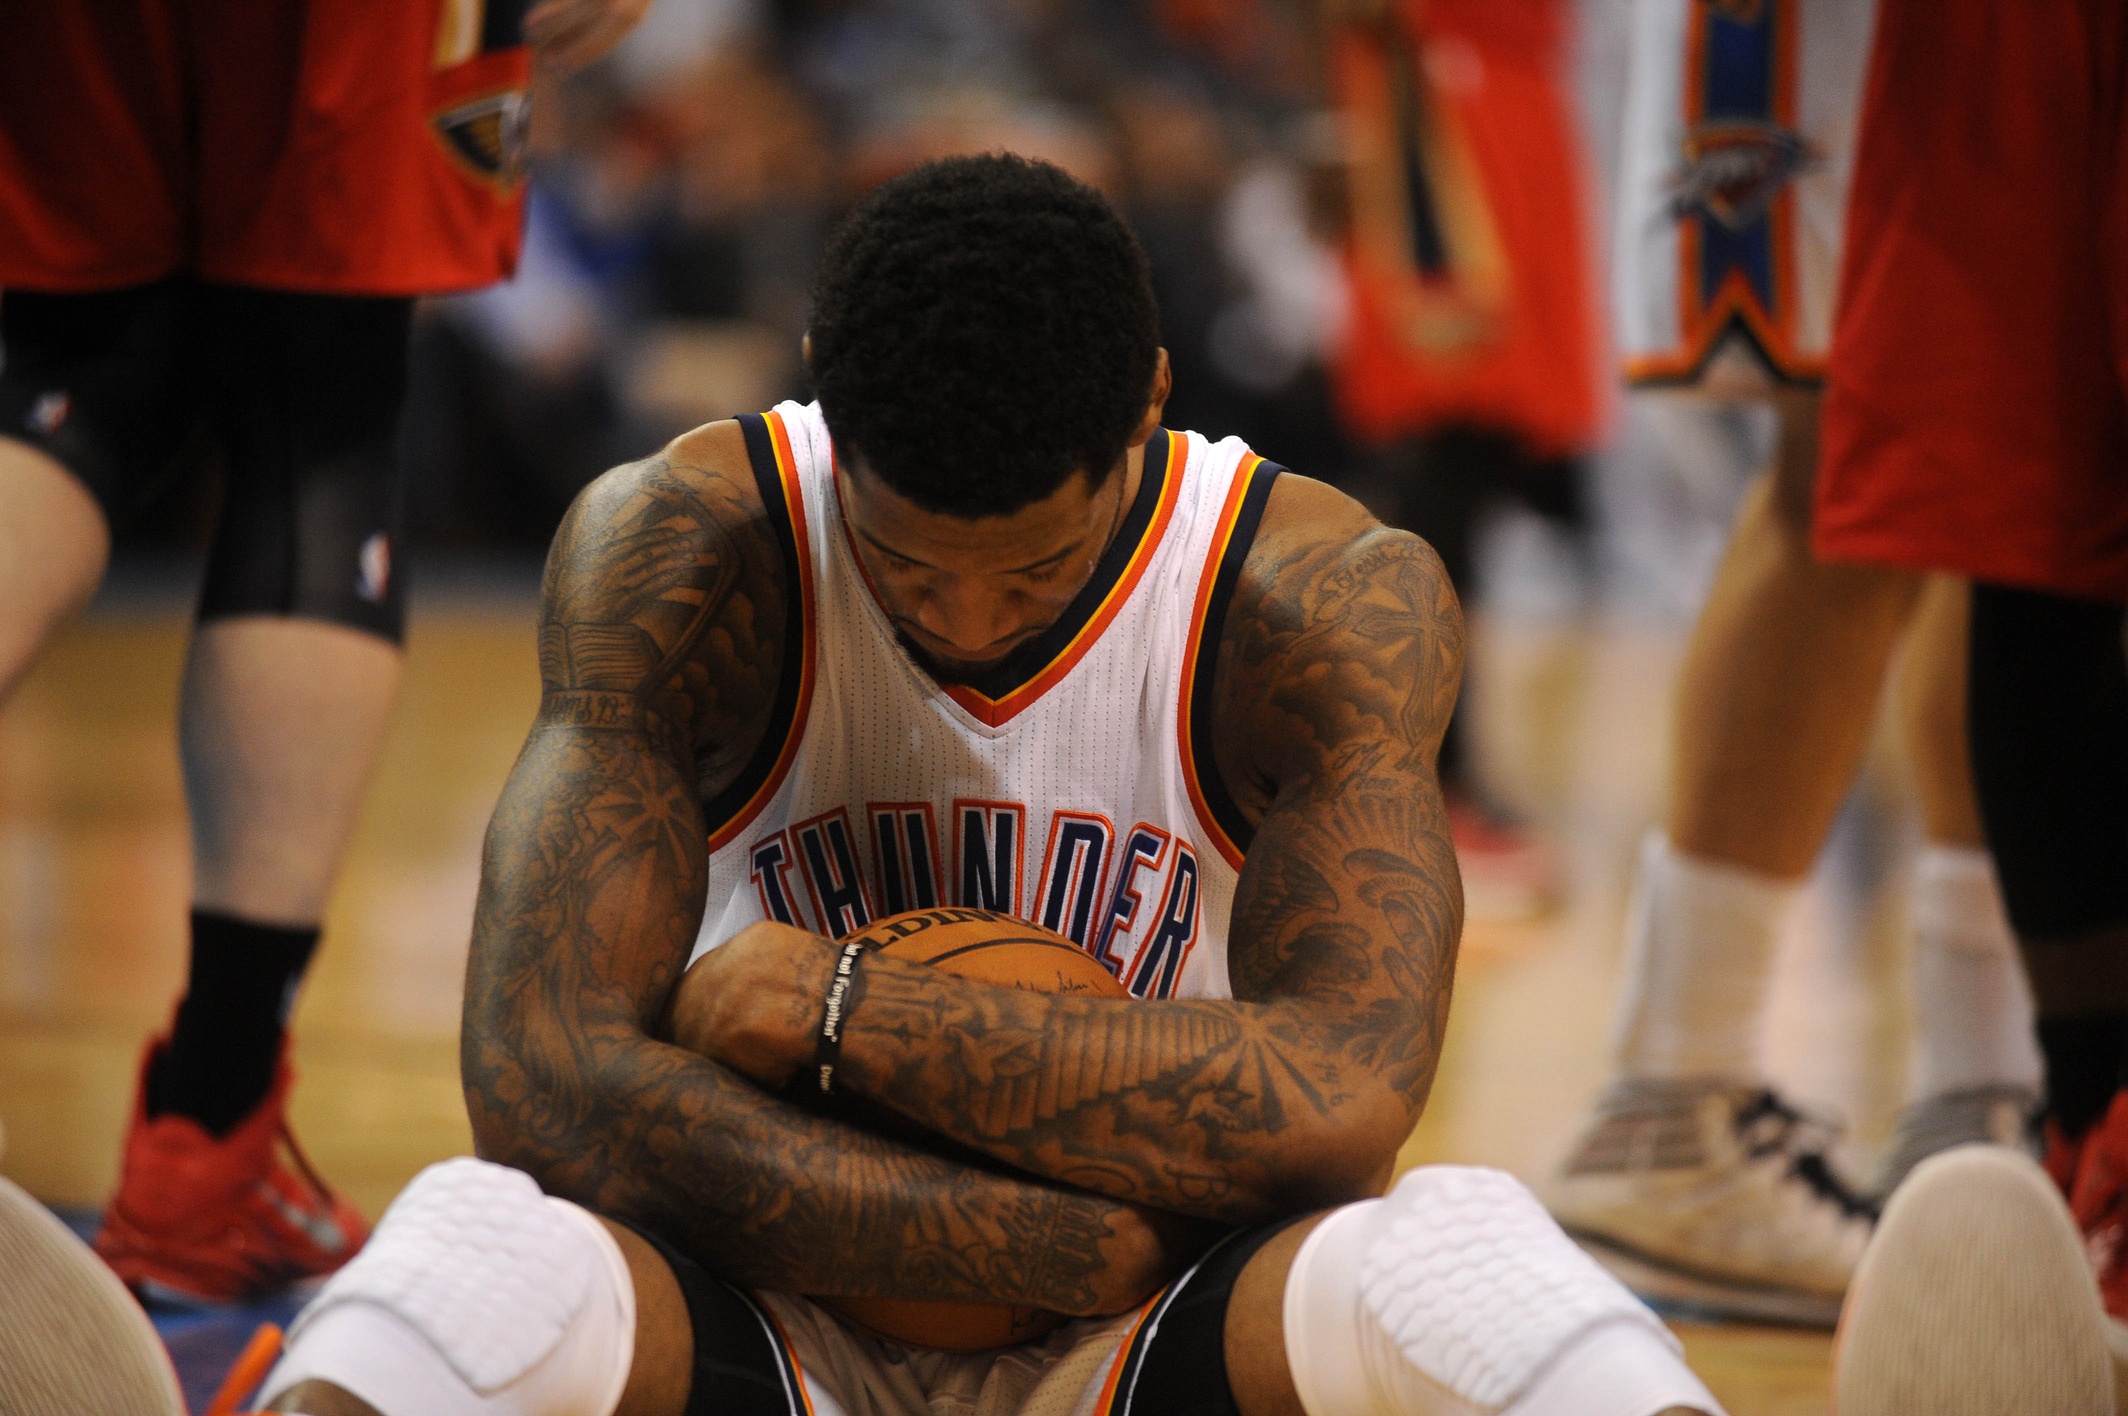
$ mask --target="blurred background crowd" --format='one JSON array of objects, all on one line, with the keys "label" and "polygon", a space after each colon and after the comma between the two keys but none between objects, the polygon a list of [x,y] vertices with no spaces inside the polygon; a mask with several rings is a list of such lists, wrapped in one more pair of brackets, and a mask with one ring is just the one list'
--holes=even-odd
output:
[{"label": "blurred background crowd", "polygon": [[[808,395],[799,351],[813,266],[835,219],[874,183],[937,155],[1002,148],[1056,161],[1121,204],[1148,250],[1176,378],[1168,425],[1241,438],[1279,462],[1341,486],[1441,548],[1469,608],[1552,624],[1601,607],[1632,620],[1688,624],[1720,552],[1742,489],[1770,454],[1772,415],[1760,405],[1638,396],[1616,400],[1602,308],[1606,192],[1616,166],[1628,42],[1629,0],[1537,0],[1517,5],[1436,4],[1440,32],[1422,40],[1416,72],[1436,103],[1501,82],[1507,64],[1553,108],[1556,131],[1506,135],[1517,149],[1564,155],[1579,168],[1533,174],[1524,193],[1489,193],[1495,207],[1522,201],[1554,257],[1586,266],[1557,292],[1523,289],[1515,321],[1538,309],[1555,366],[1532,375],[1561,386],[1567,430],[1532,449],[1528,394],[1509,395],[1507,417],[1487,418],[1487,390],[1423,398],[1400,423],[1396,391],[1364,372],[1396,361],[1354,318],[1350,116],[1336,112],[1334,35],[1382,23],[1365,5],[1320,8],[1287,0],[657,0],[638,29],[589,71],[535,79],[526,241],[516,278],[473,293],[426,300],[418,312],[403,440],[414,587],[538,557],[572,496],[596,475],[701,422]],[[1475,878],[1478,912],[1528,913],[1556,895],[1557,869],[1516,828],[1515,787],[1481,788],[1454,739],[1443,772],[1455,794],[1467,875],[1489,853],[1505,868],[1497,891]],[[212,526],[213,482],[194,478],[120,531],[118,566],[168,567]],[[1466,292],[1483,260],[1448,251]],[[1446,346],[1470,335],[1452,295]],[[1454,193],[1435,194],[1452,226]],[[1412,442],[1447,427],[1446,444]]]},{"label": "blurred background crowd", "polygon": [[[532,112],[533,174],[523,261],[515,280],[422,307],[407,427],[409,526],[417,547],[540,551],[568,500],[593,476],[700,422],[806,394],[798,348],[816,254],[837,216],[869,186],[930,156],[1004,148],[1054,160],[1121,203],[1148,248],[1177,377],[1169,424],[1243,439],[1308,474],[1343,483],[1366,478],[1371,447],[1341,416],[1330,373],[1349,321],[1336,186],[1337,133],[1325,105],[1320,25],[1304,6],[1217,0],[661,0],[609,60],[563,81],[541,76]],[[1625,0],[1516,6],[1589,108],[1587,197],[1600,190],[1622,87]],[[204,513],[174,504],[139,518],[132,544],[182,544],[196,538]]]}]

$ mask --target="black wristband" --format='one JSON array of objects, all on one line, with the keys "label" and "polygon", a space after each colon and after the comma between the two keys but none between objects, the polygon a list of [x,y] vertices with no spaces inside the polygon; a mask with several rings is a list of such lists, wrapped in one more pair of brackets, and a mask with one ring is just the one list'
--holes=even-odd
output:
[{"label": "black wristband", "polygon": [[843,1039],[848,1019],[862,995],[862,983],[856,962],[870,946],[858,940],[842,944],[826,993],[815,1053],[814,1085],[805,1092],[815,1104],[825,1105],[834,1095],[834,1076],[839,1063]]}]

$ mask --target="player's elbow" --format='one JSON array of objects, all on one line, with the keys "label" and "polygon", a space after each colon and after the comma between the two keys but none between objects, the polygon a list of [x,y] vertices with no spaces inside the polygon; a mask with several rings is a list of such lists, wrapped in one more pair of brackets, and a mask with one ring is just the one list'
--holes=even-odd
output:
[{"label": "player's elbow", "polygon": [[1309,1147],[1310,1159],[1298,1198],[1302,1209],[1323,1208],[1373,1198],[1385,1192],[1397,1155],[1409,1135],[1412,1121],[1405,1108],[1386,1098],[1358,1098],[1331,1118]]},{"label": "player's elbow", "polygon": [[470,1010],[461,1039],[461,1080],[476,1153],[480,1158],[525,1171],[549,1193],[587,1204],[595,1202],[594,1182],[583,1161],[596,1150],[603,1122],[614,1111],[613,1056],[627,1040],[616,1027],[510,1025],[488,1026]]},{"label": "player's elbow", "polygon": [[535,1079],[537,1075],[516,1039],[504,1031],[477,1028],[469,1021],[461,1035],[461,1081],[476,1154],[481,1159],[523,1170],[545,1185],[550,1149],[536,1144],[532,1114],[545,1109],[544,1088]]}]

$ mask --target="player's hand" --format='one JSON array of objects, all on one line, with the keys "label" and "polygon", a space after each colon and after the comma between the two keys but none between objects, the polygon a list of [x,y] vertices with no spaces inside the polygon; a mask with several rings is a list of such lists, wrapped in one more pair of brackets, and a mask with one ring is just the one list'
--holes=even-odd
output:
[{"label": "player's hand", "polygon": [[837,955],[833,942],[785,924],[762,920],[742,930],[690,966],[675,991],[668,1012],[668,1034],[674,1044],[719,1063],[772,1090],[780,1089],[794,1072],[813,1061],[817,1030]]},{"label": "player's hand", "polygon": [[566,74],[599,60],[634,27],[648,10],[652,0],[542,0],[524,18],[525,35],[541,66],[557,74]]}]

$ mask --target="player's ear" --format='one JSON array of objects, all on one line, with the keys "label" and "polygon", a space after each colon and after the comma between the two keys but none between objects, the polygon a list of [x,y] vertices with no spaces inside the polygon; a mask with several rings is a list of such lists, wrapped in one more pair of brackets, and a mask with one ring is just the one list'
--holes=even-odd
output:
[{"label": "player's ear", "polygon": [[1156,350],[1156,366],[1145,413],[1130,439],[1130,446],[1140,446],[1148,441],[1161,424],[1165,404],[1172,391],[1172,377],[1168,352],[1163,348]]},{"label": "player's ear", "polygon": [[810,371],[812,348],[810,333],[808,332],[801,336],[801,357],[803,365]]}]

